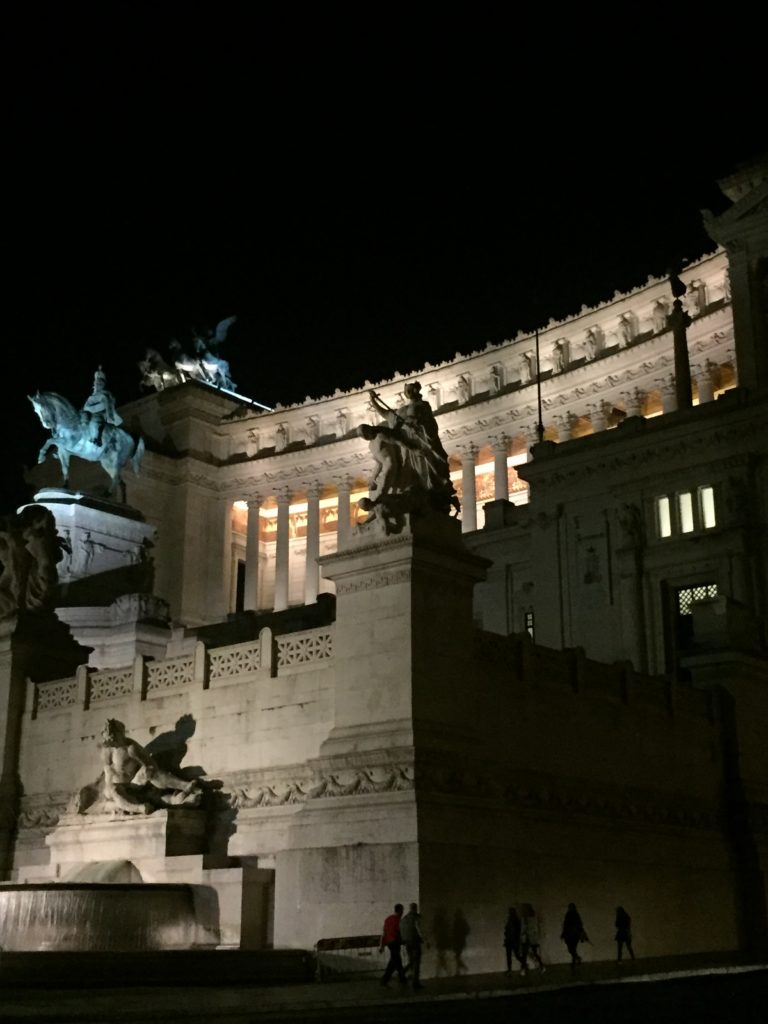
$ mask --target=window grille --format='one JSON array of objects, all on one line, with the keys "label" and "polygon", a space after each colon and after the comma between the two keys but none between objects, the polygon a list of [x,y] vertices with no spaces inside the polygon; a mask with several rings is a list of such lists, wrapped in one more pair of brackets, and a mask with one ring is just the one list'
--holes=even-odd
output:
[{"label": "window grille", "polygon": [[692,615],[692,604],[705,599],[717,597],[718,593],[718,586],[714,583],[705,583],[688,587],[678,589],[678,609],[680,615]]}]

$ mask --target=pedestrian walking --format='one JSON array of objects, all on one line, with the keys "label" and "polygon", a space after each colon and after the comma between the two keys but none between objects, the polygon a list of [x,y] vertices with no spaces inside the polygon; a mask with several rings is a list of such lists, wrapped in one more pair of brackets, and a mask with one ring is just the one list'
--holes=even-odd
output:
[{"label": "pedestrian walking", "polygon": [[582,962],[582,958],[578,955],[578,946],[580,942],[589,942],[582,920],[574,903],[569,903],[563,922],[561,933],[561,939],[565,943],[571,958],[571,969],[575,969],[576,965]]},{"label": "pedestrian walking", "polygon": [[403,913],[403,905],[398,903],[394,907],[394,913],[387,916],[384,922],[379,951],[383,952],[386,946],[389,952],[389,959],[380,983],[383,987],[388,985],[393,973],[397,972],[400,983],[405,984],[406,978],[401,956],[401,947],[402,943],[400,930],[400,926]]},{"label": "pedestrian walking", "polygon": [[617,959],[620,963],[622,960],[623,947],[625,946],[632,960],[636,959],[632,947],[631,922],[631,917],[623,907],[619,905],[616,909],[615,925],[616,931],[615,940],[617,944]]},{"label": "pedestrian walking", "polygon": [[521,908],[521,955],[525,970],[528,966],[528,958],[531,957],[542,973],[546,970],[540,954],[540,934],[538,917],[534,908],[530,903],[524,903]]},{"label": "pedestrian walking", "polygon": [[521,957],[520,947],[521,939],[521,919],[515,907],[509,907],[508,914],[504,928],[504,938],[503,943],[506,955],[506,974],[512,973],[512,959],[513,955],[517,959],[521,966],[521,970],[525,972],[525,965],[524,961]]},{"label": "pedestrian walking", "polygon": [[424,939],[421,927],[421,921],[417,903],[410,903],[409,912],[403,916],[400,922],[400,935],[407,952],[408,960],[405,972],[410,972],[414,990],[419,990],[424,987],[420,980],[420,968]]}]

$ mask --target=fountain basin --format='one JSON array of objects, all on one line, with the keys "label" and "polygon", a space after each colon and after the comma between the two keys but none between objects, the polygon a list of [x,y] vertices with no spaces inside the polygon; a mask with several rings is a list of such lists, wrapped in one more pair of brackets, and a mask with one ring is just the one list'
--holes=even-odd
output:
[{"label": "fountain basin", "polygon": [[208,886],[170,883],[69,883],[0,884],[0,949],[7,951],[91,951],[124,952],[215,947],[218,942],[218,902],[215,890]]}]

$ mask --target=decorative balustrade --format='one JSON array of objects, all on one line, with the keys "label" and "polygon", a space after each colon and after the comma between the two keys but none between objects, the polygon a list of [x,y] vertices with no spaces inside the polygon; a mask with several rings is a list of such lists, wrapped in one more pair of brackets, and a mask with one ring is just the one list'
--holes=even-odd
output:
[{"label": "decorative balustrade", "polygon": [[226,647],[214,649],[209,652],[209,681],[232,679],[256,672],[260,667],[260,657],[261,645],[259,640]]},{"label": "decorative balustrade", "polygon": [[318,629],[283,635],[277,638],[277,644],[278,656],[277,661],[278,669],[296,666],[330,659],[333,654],[333,631],[326,627]]},{"label": "decorative balustrade", "polygon": [[194,657],[189,655],[147,663],[147,693],[175,689],[189,685],[193,682],[194,674]]},{"label": "decorative balustrade", "polygon": [[91,705],[102,702],[130,695],[133,690],[134,669],[132,665],[125,668],[104,670],[95,672],[90,676],[90,692],[89,701]]},{"label": "decorative balustrade", "polygon": [[50,711],[72,706],[78,704],[78,681],[76,678],[58,680],[36,685],[36,712]]},{"label": "decorative balustrade", "polygon": [[301,669],[319,662],[329,662],[333,653],[333,627],[326,627],[274,637],[270,628],[263,629],[257,640],[207,650],[199,641],[193,653],[156,661],[139,657],[130,666],[94,671],[80,665],[74,678],[35,684],[34,691],[30,691],[32,717],[40,713],[75,706],[86,708],[112,700],[137,699],[142,700],[195,686],[205,688],[224,685]]}]

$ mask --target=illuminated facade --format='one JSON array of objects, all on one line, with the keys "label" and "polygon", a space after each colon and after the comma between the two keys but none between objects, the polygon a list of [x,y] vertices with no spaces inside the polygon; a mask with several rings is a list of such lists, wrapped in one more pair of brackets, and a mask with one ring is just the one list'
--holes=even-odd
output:
[{"label": "illuminated facade", "polygon": [[[155,532],[153,594],[170,608],[170,622],[152,621],[152,636],[136,633],[133,659],[109,663],[106,643],[72,678],[42,680],[27,691],[19,759],[22,793],[13,877],[29,881],[58,877],[83,860],[131,859],[145,880],[188,879],[217,889],[225,944],[310,946],[322,937],[371,933],[395,900],[420,902],[434,943],[425,974],[439,969],[439,921],[462,914],[471,927],[465,962],[469,970],[498,970],[503,917],[509,904],[528,899],[541,911],[545,960],[566,959],[557,928],[565,905],[574,898],[589,922],[609,914],[603,935],[588,926],[596,956],[614,956],[611,912],[619,901],[630,909],[647,955],[764,944],[768,790],[764,753],[768,711],[768,474],[768,332],[765,317],[767,183],[731,181],[732,208],[707,226],[720,247],[684,269],[693,405],[678,410],[669,282],[657,279],[540,331],[537,339],[527,336],[375,385],[383,400],[395,408],[408,381],[417,378],[435,413],[462,503],[461,515],[378,540],[355,529],[372,462],[358,425],[377,421],[366,388],[267,412],[195,381],[163,390],[120,409],[128,425],[147,439],[141,475],[127,478],[127,499]],[[228,798],[207,848],[185,857],[161,856],[129,821],[86,823],[66,812],[68,794],[92,778],[88,747],[107,714],[125,721],[142,742],[194,720],[193,757]],[[318,606],[324,594],[335,594],[335,620],[304,629],[279,616]],[[75,637],[81,612],[64,610]]]},{"label": "illuminated facade", "polygon": [[[356,501],[366,494],[371,463],[366,443],[355,431],[361,423],[377,422],[366,388],[267,412],[205,387],[192,385],[151,395],[122,410],[131,428],[143,432],[149,448],[140,477],[128,480],[128,500],[158,526],[156,558],[158,592],[169,601],[173,618],[190,625],[210,624],[239,609],[271,611],[310,602],[329,585],[320,580],[315,558],[334,550],[359,518]],[[657,280],[562,322],[548,324],[539,334],[542,413],[545,440],[562,441],[612,429],[628,417],[656,417],[675,410],[672,338],[667,322],[671,300],[667,280]],[[524,505],[528,499],[527,481],[516,471],[528,461],[531,446],[538,440],[538,388],[531,361],[536,339],[524,336],[416,374],[435,412],[462,504],[462,527],[466,535],[484,527],[484,504],[498,499]],[[737,384],[727,257],[721,250],[688,267],[683,277],[689,287],[689,346],[695,403],[708,403]],[[396,408],[408,378],[399,376],[376,385],[384,401]],[[202,566],[198,548],[200,532],[207,538]],[[186,565],[195,564],[195,580],[189,579]]]}]

